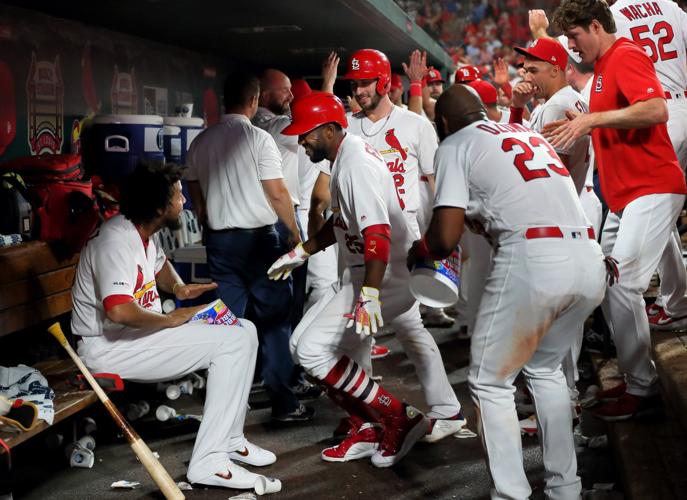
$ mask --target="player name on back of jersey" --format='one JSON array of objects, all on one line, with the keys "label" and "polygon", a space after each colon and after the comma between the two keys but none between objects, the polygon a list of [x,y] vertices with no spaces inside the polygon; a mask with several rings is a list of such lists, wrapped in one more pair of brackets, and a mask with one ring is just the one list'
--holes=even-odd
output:
[{"label": "player name on back of jersey", "polygon": [[523,125],[519,124],[506,124],[491,122],[489,123],[481,123],[475,127],[477,128],[486,131],[494,135],[498,135],[504,133],[532,132],[532,131]]},{"label": "player name on back of jersey", "polygon": [[663,14],[657,2],[637,2],[637,3],[629,5],[620,9],[620,13],[624,15],[628,19],[632,21],[658,15],[663,15]]}]

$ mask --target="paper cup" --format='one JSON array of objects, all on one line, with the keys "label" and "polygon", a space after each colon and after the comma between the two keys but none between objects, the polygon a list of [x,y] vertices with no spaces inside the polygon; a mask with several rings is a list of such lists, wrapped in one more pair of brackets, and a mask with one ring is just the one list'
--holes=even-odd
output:
[{"label": "paper cup", "polygon": [[86,435],[75,442],[77,448],[85,448],[92,451],[95,449],[96,445],[95,439],[91,436],[90,435]]},{"label": "paper cup", "polygon": [[78,446],[73,449],[73,450],[70,456],[70,467],[87,468],[92,468],[94,464],[94,454],[92,450]]},{"label": "paper cup", "polygon": [[181,394],[181,390],[178,384],[171,384],[166,388],[165,392],[166,396],[169,400],[175,400],[179,398]]},{"label": "paper cup", "polygon": [[239,319],[233,314],[221,299],[217,299],[199,312],[190,319],[189,322],[199,322],[208,324],[229,325],[229,326],[236,325],[241,326]]},{"label": "paper cup", "polygon": [[429,260],[418,261],[411,274],[409,286],[412,294],[420,303],[432,307],[449,307],[458,301],[459,295],[461,264],[461,257],[460,246],[447,258],[439,261]]},{"label": "paper cup", "polygon": [[257,494],[260,495],[275,493],[281,491],[282,485],[280,480],[276,478],[264,476],[259,476],[255,483],[254,488]]}]

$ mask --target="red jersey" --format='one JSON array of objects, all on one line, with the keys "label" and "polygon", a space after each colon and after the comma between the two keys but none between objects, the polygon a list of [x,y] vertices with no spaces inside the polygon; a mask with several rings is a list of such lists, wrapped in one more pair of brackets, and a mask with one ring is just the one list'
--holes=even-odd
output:
[{"label": "red jersey", "polygon": [[[666,193],[687,194],[685,179],[668,135],[665,123],[644,128],[632,129],[596,128],[591,132],[603,195],[611,211],[618,212],[635,199],[644,195]],[[637,102],[665,96],[651,60],[639,46],[624,38],[619,38],[596,63],[590,101],[590,112],[599,112],[625,108]]]}]

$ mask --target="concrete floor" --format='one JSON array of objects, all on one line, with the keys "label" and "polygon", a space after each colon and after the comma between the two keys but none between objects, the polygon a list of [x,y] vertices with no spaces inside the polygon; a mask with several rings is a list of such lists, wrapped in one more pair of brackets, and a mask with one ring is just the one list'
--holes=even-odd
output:
[{"label": "concrete floor", "polygon": [[[249,439],[277,454],[278,462],[259,471],[282,480],[283,491],[271,496],[276,499],[429,499],[475,499],[488,497],[490,484],[478,438],[458,439],[451,436],[436,444],[418,444],[401,463],[391,469],[376,469],[367,460],[338,464],[325,463],[318,457],[322,448],[330,445],[331,432],[342,415],[326,397],[309,402],[319,412],[312,423],[274,426],[269,419],[269,408],[253,409],[248,414],[245,432]],[[43,439],[38,437],[14,451],[14,499],[136,499],[163,498],[126,443],[117,433],[99,404],[91,412],[98,423],[96,462],[92,469],[68,468],[62,449],[48,450]],[[159,452],[162,463],[176,481],[185,481],[185,471],[197,428],[195,423],[160,423],[149,415],[133,424],[152,450]],[[387,358],[375,362],[375,375],[383,375],[383,385],[397,395],[423,409],[421,392],[412,368],[393,336],[383,335],[378,340],[394,351]],[[441,349],[449,378],[463,405],[469,428],[474,431],[474,415],[466,383],[469,342],[456,339],[454,329],[432,331]],[[612,460],[607,450],[584,450],[579,467],[585,488],[591,488],[594,483],[615,483]],[[534,491],[532,498],[543,498],[543,471],[537,438],[527,437],[523,441],[525,467]],[[153,414],[157,404],[167,404],[187,413],[200,413],[202,396],[192,395],[173,402],[149,399]],[[186,492],[187,498],[227,499],[241,492],[232,490],[195,488]],[[136,391],[149,391],[143,396],[150,398],[152,388],[128,388],[127,393],[118,395],[116,400],[121,407],[128,399],[139,397]],[[134,490],[111,490],[110,483],[123,479],[142,483]],[[56,430],[70,436],[73,423],[66,422]],[[259,394],[252,400],[259,404]]]}]

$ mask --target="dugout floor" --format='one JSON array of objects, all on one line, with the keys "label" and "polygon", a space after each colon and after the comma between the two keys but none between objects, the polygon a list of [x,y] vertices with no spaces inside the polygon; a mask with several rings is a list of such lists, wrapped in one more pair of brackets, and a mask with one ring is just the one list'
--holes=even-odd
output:
[{"label": "dugout floor", "polygon": [[[254,409],[249,412],[245,430],[249,439],[275,452],[278,457],[277,464],[261,469],[262,473],[280,478],[283,485],[282,492],[270,496],[275,499],[448,499],[481,499],[489,496],[489,482],[478,438],[458,439],[451,436],[433,445],[419,443],[401,463],[390,469],[376,469],[367,460],[340,464],[325,463],[319,459],[320,450],[330,444],[331,432],[342,415],[325,396],[310,402],[318,412],[315,420],[309,423],[275,426],[269,422],[269,409]],[[38,437],[14,451],[14,499],[153,499],[162,497],[124,440],[117,433],[104,411],[96,406],[90,412],[98,423],[96,458],[93,469],[69,468],[62,448],[49,449],[45,440]],[[194,423],[171,424],[158,422],[151,415],[133,424],[152,450],[160,453],[161,461],[176,481],[185,481],[185,470],[197,427]],[[474,415],[467,388],[468,341],[457,340],[454,329],[437,329],[432,331],[441,348],[449,378],[464,408],[469,428],[474,431]],[[375,375],[383,375],[383,385],[414,404],[422,401],[420,388],[412,368],[392,335],[382,335],[378,341],[394,350],[387,358],[375,362]],[[617,481],[610,451],[606,449],[583,449],[578,457],[584,488],[589,489],[600,483],[613,483]],[[534,436],[523,440],[526,470],[534,491],[532,498],[543,498],[543,472],[538,442]],[[158,401],[150,401],[153,411],[158,404],[168,404],[188,413],[200,413],[200,399],[189,395],[170,403],[160,395]],[[187,498],[227,499],[241,492],[232,490],[195,488],[185,493]],[[139,397],[136,391],[148,391],[147,397],[151,397],[151,387],[127,388],[127,393],[118,395],[116,400],[121,407],[130,399]],[[134,490],[112,490],[109,485],[116,480],[138,481],[142,484]],[[603,427],[589,416],[583,422],[586,434],[603,433]],[[58,431],[71,440],[73,424],[66,421]],[[620,494],[597,493],[593,498],[623,498]],[[260,394],[251,399],[259,406]]]}]

